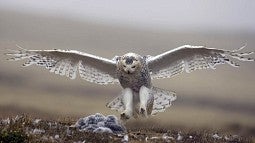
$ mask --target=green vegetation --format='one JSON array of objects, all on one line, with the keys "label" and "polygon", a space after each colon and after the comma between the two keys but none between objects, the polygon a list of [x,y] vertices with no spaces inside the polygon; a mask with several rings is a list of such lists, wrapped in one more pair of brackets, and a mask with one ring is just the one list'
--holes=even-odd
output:
[{"label": "green vegetation", "polygon": [[76,122],[69,119],[56,120],[52,121],[47,120],[35,119],[26,116],[16,116],[15,118],[5,119],[0,120],[0,143],[6,143],[41,142],[45,143],[49,142],[84,142],[82,141],[91,142],[99,142],[103,143],[114,142],[119,142],[123,141],[123,139],[128,137],[129,142],[133,143],[149,141],[147,142],[167,142],[174,143],[183,142],[187,143],[192,142],[201,143],[199,142],[224,143],[247,143],[252,142],[252,137],[242,137],[237,135],[233,135],[225,133],[216,133],[212,131],[204,130],[200,130],[196,131],[192,130],[188,131],[180,128],[178,129],[166,129],[161,127],[147,128],[142,128],[134,126],[126,125],[130,126],[127,135],[116,135],[112,134],[104,133],[80,132],[77,128],[70,126]]},{"label": "green vegetation", "polygon": [[18,121],[18,116],[14,119],[10,119],[12,120],[6,119],[7,120],[2,120],[1,123],[0,130],[1,128],[0,137],[0,142],[3,143],[19,143],[28,142],[28,137],[24,130],[27,124],[27,118],[20,118]]},{"label": "green vegetation", "polygon": [[3,143],[20,143],[27,142],[28,140],[28,136],[22,131],[17,131],[13,130],[15,131],[9,130],[11,131],[2,131],[0,134],[0,142]]}]

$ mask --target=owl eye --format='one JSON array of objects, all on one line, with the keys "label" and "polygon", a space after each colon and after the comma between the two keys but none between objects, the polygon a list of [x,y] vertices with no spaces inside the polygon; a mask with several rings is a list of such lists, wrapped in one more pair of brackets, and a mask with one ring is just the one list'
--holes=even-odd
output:
[{"label": "owl eye", "polygon": [[130,68],[135,68],[137,66],[133,66]]},{"label": "owl eye", "polygon": [[123,65],[124,68],[126,68],[126,65]]}]

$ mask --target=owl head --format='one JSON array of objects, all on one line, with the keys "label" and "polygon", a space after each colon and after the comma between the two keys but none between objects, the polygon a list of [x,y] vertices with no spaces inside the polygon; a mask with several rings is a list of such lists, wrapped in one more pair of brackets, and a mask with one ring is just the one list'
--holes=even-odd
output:
[{"label": "owl head", "polygon": [[119,58],[119,68],[128,74],[131,74],[135,72],[139,69],[141,68],[141,56],[137,54],[133,53],[128,53],[124,55]]}]

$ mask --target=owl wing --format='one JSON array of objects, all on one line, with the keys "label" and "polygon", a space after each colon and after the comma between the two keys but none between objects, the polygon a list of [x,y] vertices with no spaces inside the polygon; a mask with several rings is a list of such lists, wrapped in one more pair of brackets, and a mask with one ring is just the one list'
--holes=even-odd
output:
[{"label": "owl wing", "polygon": [[226,63],[232,66],[236,67],[240,66],[232,60],[233,58],[242,61],[254,61],[254,59],[253,58],[245,57],[251,54],[253,54],[253,52],[240,52],[245,46],[242,47],[236,50],[231,51],[212,48],[208,48],[203,46],[195,46],[185,45],[172,50],[171,50],[159,55],[152,57],[154,56],[148,56],[147,59],[148,66],[151,72],[151,77],[154,78],[169,78],[173,76],[182,73],[184,70],[188,73],[198,69],[209,69],[207,68],[215,69],[215,66],[220,64],[224,64]]},{"label": "owl wing", "polygon": [[73,50],[62,50],[58,49],[50,50],[29,50],[19,47],[19,50],[8,50],[12,52],[5,55],[14,56],[8,59],[9,60],[18,61],[16,60],[28,59],[22,66],[29,66],[35,64],[46,68],[51,72],[64,76],[64,75],[75,80],[77,72],[80,74],[81,78],[90,82],[101,84],[107,84],[114,83],[118,82],[118,81],[115,75],[116,65],[116,61],[107,59],[89,54]]}]

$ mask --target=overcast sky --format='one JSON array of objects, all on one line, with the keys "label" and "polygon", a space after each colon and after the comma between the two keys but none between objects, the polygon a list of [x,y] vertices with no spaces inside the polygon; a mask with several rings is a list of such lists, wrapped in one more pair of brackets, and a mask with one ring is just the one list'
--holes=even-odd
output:
[{"label": "overcast sky", "polygon": [[0,0],[0,9],[5,9],[36,14],[40,14],[60,17],[71,18],[78,20],[82,20],[114,25],[125,26],[148,29],[155,29],[190,30],[229,30],[240,31],[244,30],[249,31],[255,31],[255,0],[178,0],[101,0]]}]

